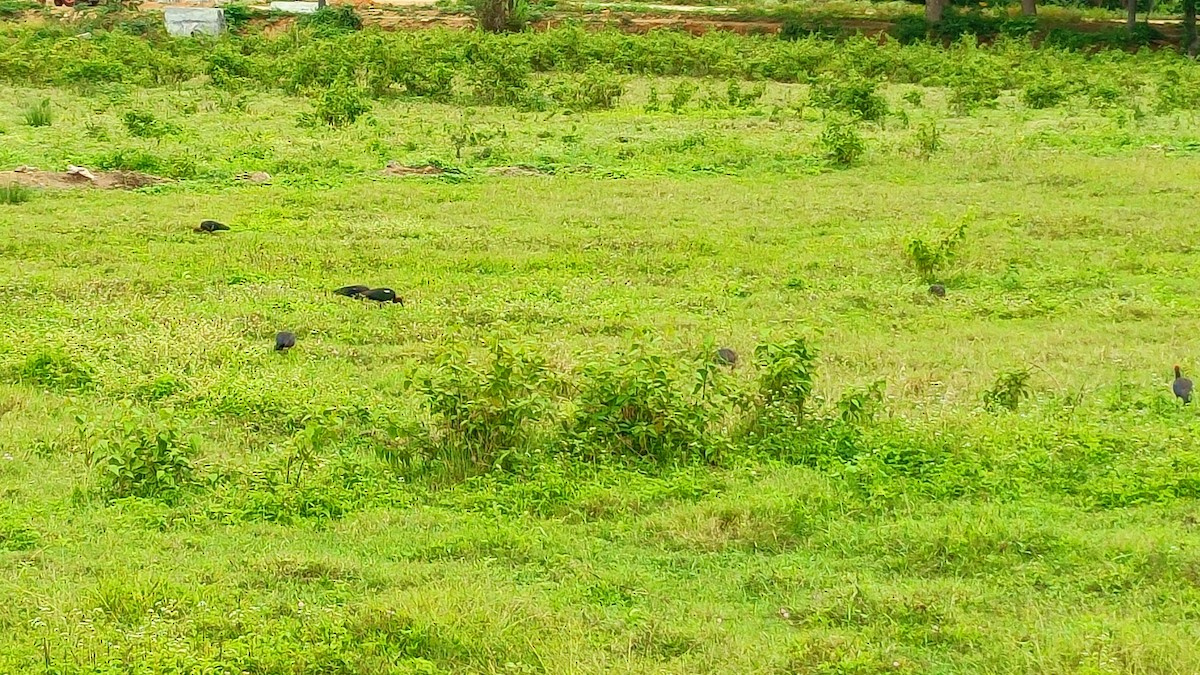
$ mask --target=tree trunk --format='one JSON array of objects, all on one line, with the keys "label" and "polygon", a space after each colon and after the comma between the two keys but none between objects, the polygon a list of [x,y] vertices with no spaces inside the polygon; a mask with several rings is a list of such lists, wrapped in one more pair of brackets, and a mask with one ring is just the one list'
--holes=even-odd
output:
[{"label": "tree trunk", "polygon": [[930,24],[941,23],[944,6],[946,0],[925,0],[925,19]]},{"label": "tree trunk", "polygon": [[1036,16],[1036,0],[1021,0],[1022,16]]},{"label": "tree trunk", "polygon": [[1196,0],[1182,0],[1183,18],[1183,35],[1181,43],[1181,50],[1191,57],[1196,57],[1198,45],[1197,37],[1196,18],[1197,13]]},{"label": "tree trunk", "polygon": [[1126,25],[1127,23],[1127,30],[1131,33],[1135,30],[1137,17],[1137,0],[1126,0],[1127,16]]}]

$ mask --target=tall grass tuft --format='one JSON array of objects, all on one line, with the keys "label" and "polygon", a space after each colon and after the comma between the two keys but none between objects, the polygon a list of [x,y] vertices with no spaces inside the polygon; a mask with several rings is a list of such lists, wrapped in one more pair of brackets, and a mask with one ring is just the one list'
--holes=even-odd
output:
[{"label": "tall grass tuft", "polygon": [[27,125],[33,127],[39,127],[50,126],[52,122],[52,113],[49,99],[43,99],[42,101],[26,109],[24,113],[24,120]]},{"label": "tall grass tuft", "polygon": [[15,205],[24,203],[30,201],[33,196],[33,190],[23,185],[12,183],[14,184],[0,185],[0,204]]}]

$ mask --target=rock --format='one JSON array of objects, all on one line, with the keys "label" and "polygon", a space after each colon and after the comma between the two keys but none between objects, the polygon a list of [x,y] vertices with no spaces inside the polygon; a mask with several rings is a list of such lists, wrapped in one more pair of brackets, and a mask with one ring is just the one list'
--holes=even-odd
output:
[{"label": "rock", "polygon": [[223,8],[177,7],[163,7],[164,21],[168,32],[171,36],[188,37],[197,33],[213,35],[219,35],[226,32],[226,24]]},{"label": "rock", "polygon": [[236,175],[236,180],[248,181],[257,184],[266,184],[271,182],[272,178],[269,173],[261,171],[256,171],[254,172],[243,172]]},{"label": "rock", "polygon": [[274,1],[269,4],[270,10],[299,14],[310,14],[314,13],[318,10],[319,6],[318,2],[287,1]]},{"label": "rock", "polygon": [[73,176],[78,176],[86,179],[91,182],[96,182],[96,176],[89,170],[83,167],[72,165],[68,165],[66,173]]}]

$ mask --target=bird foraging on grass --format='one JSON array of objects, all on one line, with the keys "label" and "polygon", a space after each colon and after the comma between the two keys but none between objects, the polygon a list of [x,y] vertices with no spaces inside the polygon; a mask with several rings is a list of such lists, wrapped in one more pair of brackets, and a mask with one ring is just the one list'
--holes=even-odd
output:
[{"label": "bird foraging on grass", "polygon": [[369,286],[361,285],[351,285],[336,289],[332,292],[337,295],[353,298],[362,298],[365,293],[371,290]]},{"label": "bird foraging on grass", "polygon": [[403,306],[404,302],[402,297],[398,296],[395,291],[389,288],[375,288],[362,293],[361,297],[381,303],[398,303]]},{"label": "bird foraging on grass", "polygon": [[1174,369],[1175,378],[1172,387],[1173,393],[1182,400],[1185,405],[1190,403],[1193,387],[1193,383],[1191,379],[1183,377],[1180,366],[1175,364]]},{"label": "bird foraging on grass", "polygon": [[296,337],[294,333],[286,331],[277,332],[275,339],[275,351],[280,352],[285,352],[289,349],[295,346],[296,341]]},{"label": "bird foraging on grass", "polygon": [[231,230],[228,226],[220,222],[213,220],[203,220],[198,227],[194,229],[195,232],[202,233],[214,233],[218,231],[227,231]]},{"label": "bird foraging on grass", "polygon": [[738,356],[736,352],[729,348],[719,348],[716,353],[716,360],[718,364],[733,367],[735,366],[738,360]]}]

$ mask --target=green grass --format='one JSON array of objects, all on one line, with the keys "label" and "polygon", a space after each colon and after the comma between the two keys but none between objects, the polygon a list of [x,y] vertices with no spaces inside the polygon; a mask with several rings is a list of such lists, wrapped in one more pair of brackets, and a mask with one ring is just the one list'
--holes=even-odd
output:
[{"label": "green grass", "polygon": [[[1036,110],[1011,86],[991,104],[955,111],[955,82],[880,85],[886,116],[854,126],[864,152],[844,169],[827,162],[823,134],[846,110],[815,108],[806,83],[730,84],[722,79],[629,77],[615,108],[581,113],[378,96],[364,115],[337,128],[306,122],[315,101],[248,86],[233,93],[195,81],[164,87],[7,87],[0,91],[0,166],[135,168],[177,180],[133,191],[45,190],[21,207],[0,206],[0,661],[0,673],[757,672],[788,673],[1186,673],[1200,671],[1200,421],[1170,396],[1171,365],[1200,373],[1194,341],[1200,298],[1194,267],[1199,141],[1185,95],[1156,79],[1106,99],[1099,84]],[[347,283],[394,286],[407,304],[373,307],[328,292]],[[693,392],[696,373],[721,344],[736,348],[742,361]],[[1113,55],[1096,66],[1108,77],[1148,78],[1142,58]],[[53,128],[20,125],[27,101],[49,98],[58,117]],[[630,458],[620,439],[666,440],[667,461]],[[453,168],[440,176],[397,178],[379,173],[388,161]],[[802,419],[767,400],[802,389],[812,375]],[[275,331],[296,331],[296,349],[273,353]],[[233,228],[210,237],[191,230],[207,217]],[[923,241],[937,261],[916,264],[912,241]],[[1075,64],[1076,54],[1035,53],[1047,63]],[[795,336],[816,350],[811,365],[795,354]],[[266,186],[235,179],[254,170],[273,174]],[[932,279],[949,288],[940,302],[925,291]],[[673,113],[672,91],[697,90]],[[963,60],[1009,57],[980,50]],[[639,433],[621,425],[651,416]],[[504,346],[494,369],[488,345]]]}]

